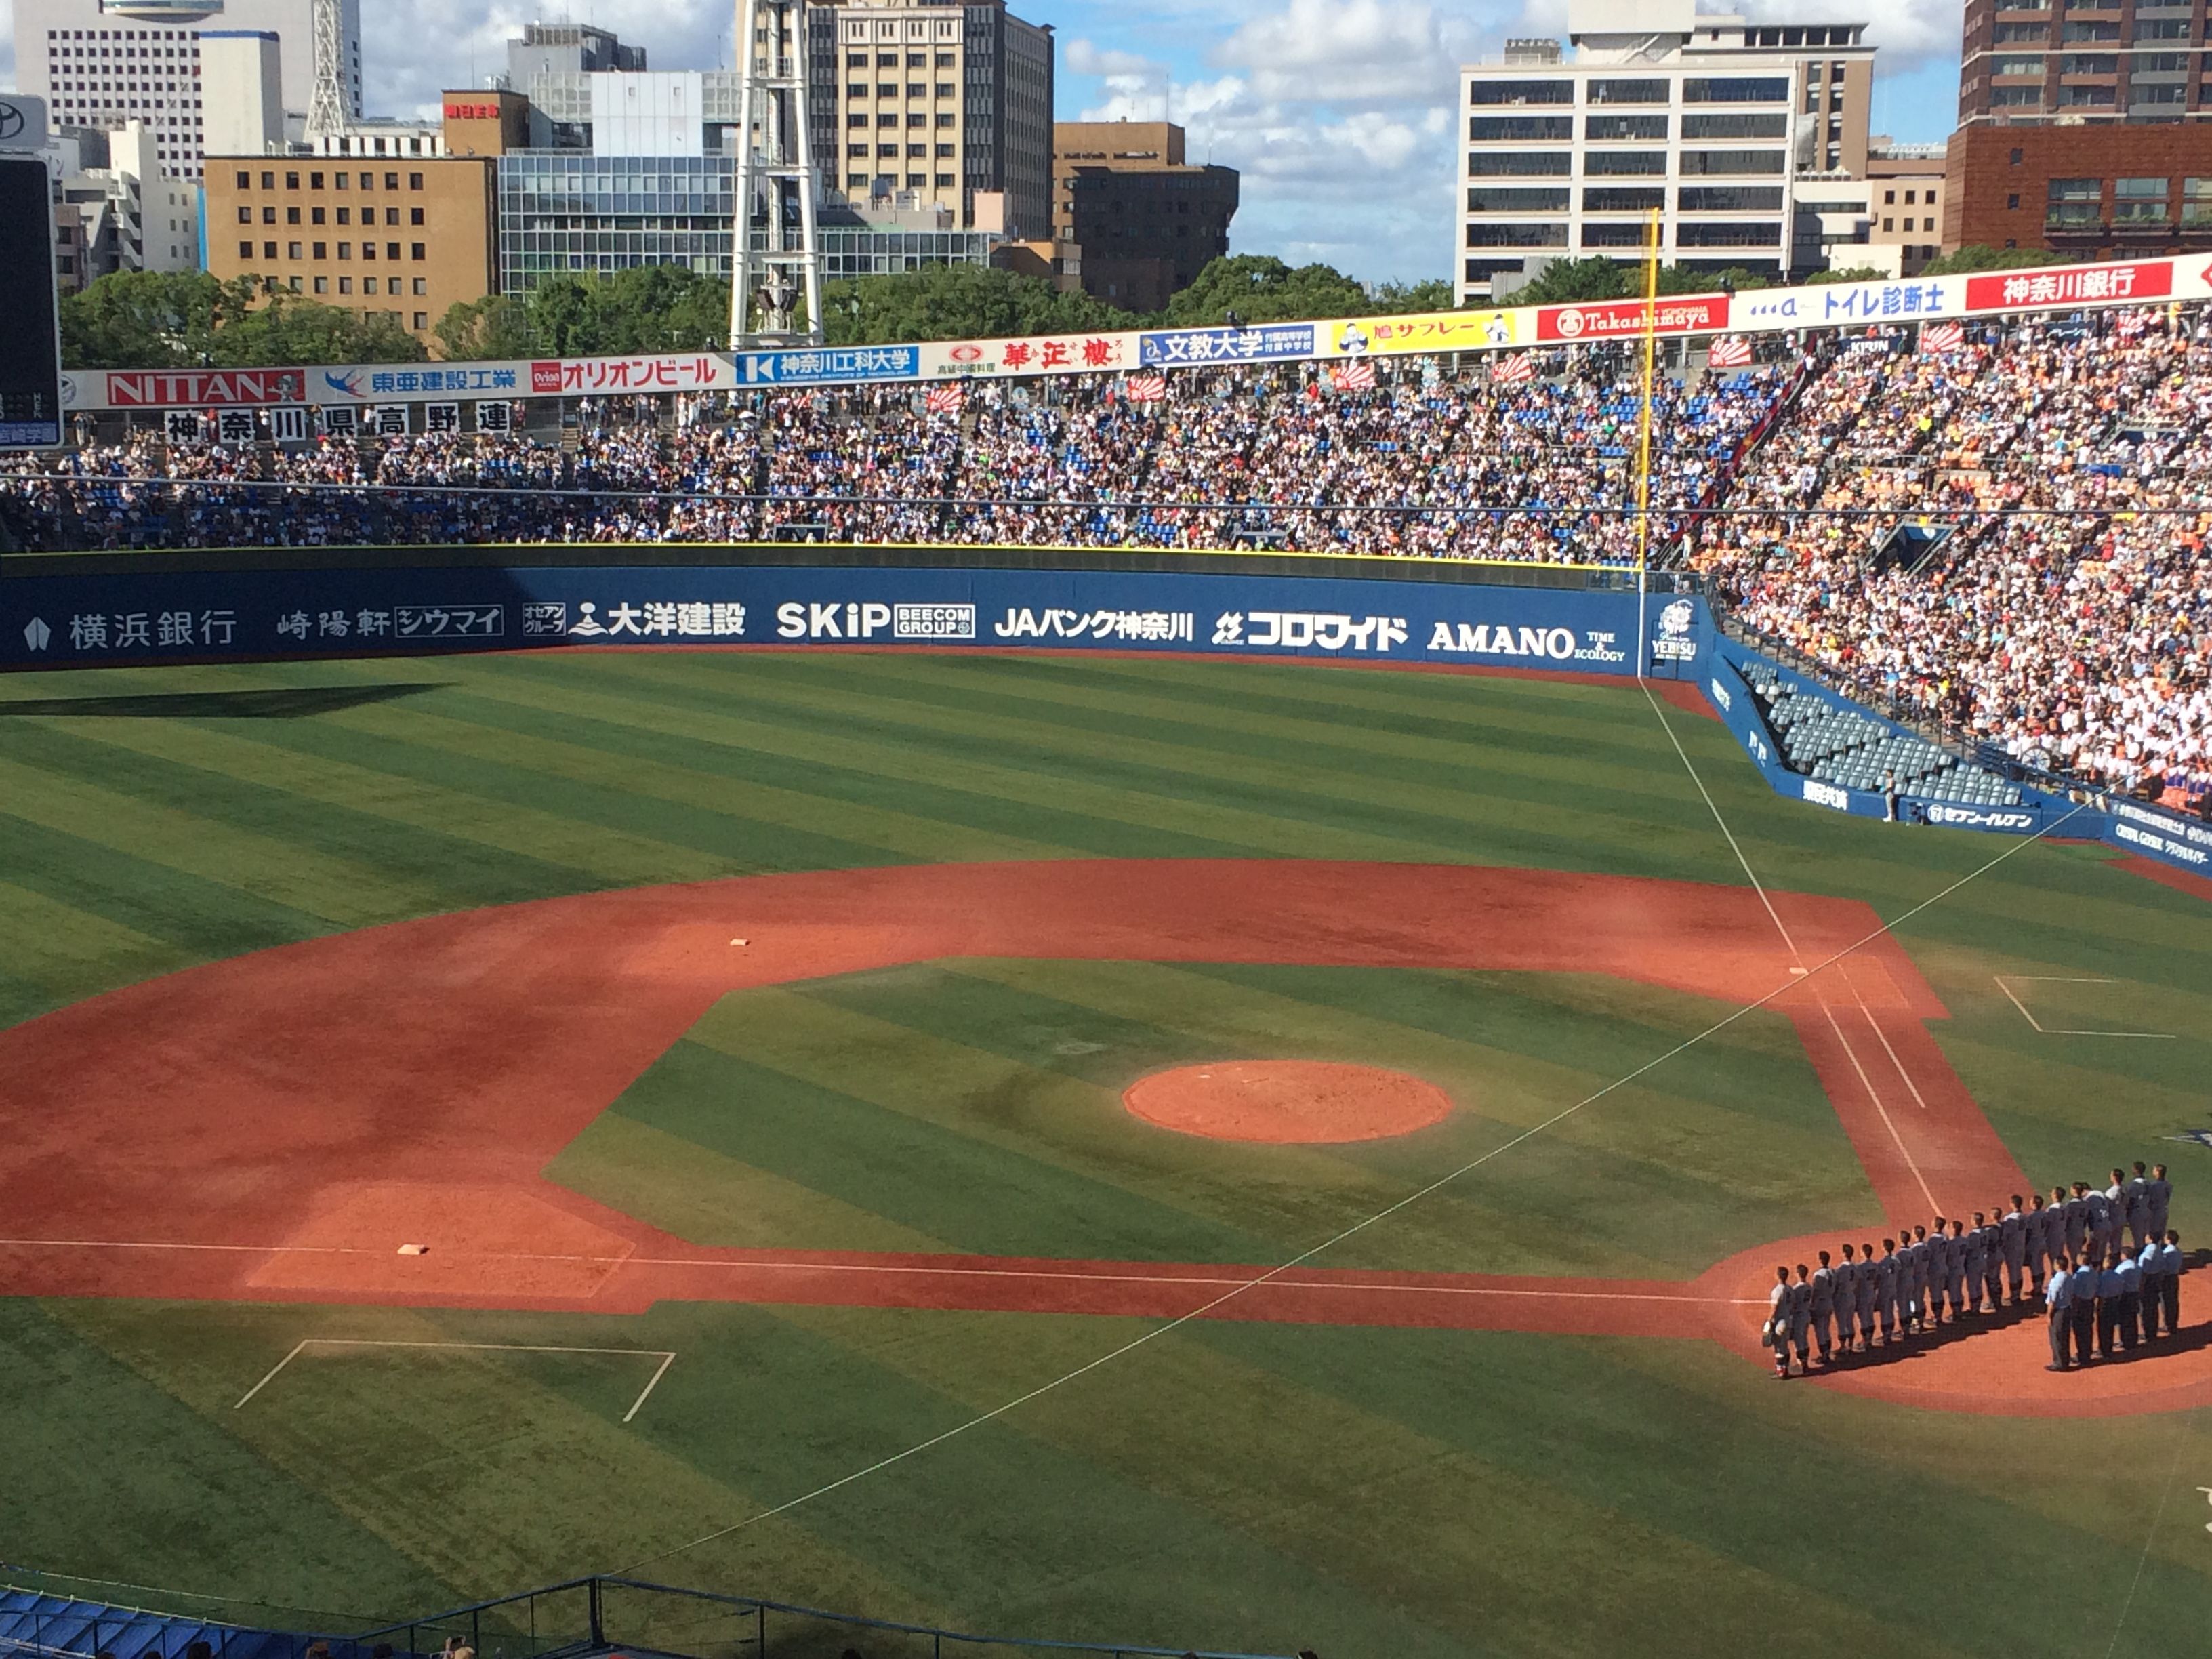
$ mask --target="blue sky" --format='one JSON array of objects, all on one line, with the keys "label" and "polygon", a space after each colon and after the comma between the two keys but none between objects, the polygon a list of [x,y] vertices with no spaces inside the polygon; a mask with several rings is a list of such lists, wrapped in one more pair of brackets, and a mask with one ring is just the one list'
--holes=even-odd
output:
[{"label": "blue sky", "polygon": [[[1058,99],[1060,118],[1174,118],[1189,129],[1191,160],[1218,161],[1243,171],[1243,206],[1231,231],[1234,251],[1328,262],[1370,281],[1447,276],[1453,258],[1453,103],[1457,65],[1495,55],[1507,35],[1565,35],[1565,0],[1012,0],[1016,14],[1054,27],[1060,42]],[[722,0],[362,0],[369,112],[396,115],[433,106],[441,88],[476,83],[503,63],[503,41],[532,16],[594,21],[646,46],[656,68],[709,67],[728,63],[733,5]],[[1955,112],[1961,0],[1741,0],[1752,16],[1867,20],[1881,50],[1873,113],[1875,129],[1908,143],[1947,137]],[[12,58],[0,62],[0,75],[12,81]]]}]

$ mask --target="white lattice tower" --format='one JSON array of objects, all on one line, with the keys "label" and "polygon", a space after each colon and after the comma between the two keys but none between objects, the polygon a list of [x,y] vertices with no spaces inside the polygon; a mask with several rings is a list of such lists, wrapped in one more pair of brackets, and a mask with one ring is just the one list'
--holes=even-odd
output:
[{"label": "white lattice tower", "polygon": [[[736,41],[741,75],[740,125],[732,228],[733,265],[730,331],[732,349],[823,342],[821,258],[817,211],[819,191],[809,118],[812,90],[807,0],[738,0]],[[797,321],[801,303],[805,322]]]},{"label": "white lattice tower", "polygon": [[351,124],[350,103],[346,94],[347,66],[345,63],[343,0],[313,0],[312,39],[314,79],[307,115],[306,131],[310,139],[344,133]]}]

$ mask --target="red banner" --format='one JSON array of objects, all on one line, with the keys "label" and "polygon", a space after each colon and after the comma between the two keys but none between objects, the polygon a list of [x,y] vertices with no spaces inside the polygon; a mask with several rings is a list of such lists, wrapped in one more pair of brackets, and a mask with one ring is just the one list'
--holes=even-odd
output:
[{"label": "red banner", "polygon": [[1966,309],[1971,312],[2025,307],[2054,307],[2166,298],[2172,292],[2172,264],[2168,260],[2154,260],[2136,263],[1986,274],[1969,277],[1966,288]]},{"label": "red banner", "polygon": [[[1645,328],[1645,303],[1642,299],[1542,307],[1537,311],[1537,339],[1547,342],[1564,342],[1639,336]],[[1657,331],[1662,334],[1689,334],[1720,331],[1729,325],[1730,297],[1723,295],[1686,298],[1665,295],[1656,302]]]},{"label": "red banner", "polygon": [[142,371],[110,373],[106,378],[109,405],[117,408],[164,408],[299,403],[305,398],[306,371],[298,368],[209,371]]}]

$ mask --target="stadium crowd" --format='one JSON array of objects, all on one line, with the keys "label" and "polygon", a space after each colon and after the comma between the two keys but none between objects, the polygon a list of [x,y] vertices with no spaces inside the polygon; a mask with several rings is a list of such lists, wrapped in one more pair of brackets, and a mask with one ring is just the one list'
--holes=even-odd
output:
[{"label": "stadium crowd", "polygon": [[[1164,398],[1139,403],[1121,381],[1066,380],[1042,398],[981,386],[959,410],[934,410],[910,387],[740,394],[719,421],[595,421],[567,444],[519,436],[441,434],[322,441],[301,448],[168,443],[158,434],[14,462],[0,476],[0,510],[19,541],[40,548],[301,544],[455,538],[544,542],[794,540],[1203,548],[1243,544],[1301,551],[1626,563],[1635,557],[1633,461],[1640,404],[1623,353],[1606,346],[1557,354],[1553,378],[1500,384],[1485,370],[1431,379],[1413,373],[1349,393],[1297,369],[1195,372],[1163,379]],[[1739,448],[1774,409],[1784,376],[1765,370],[1667,384],[1655,410],[1655,501],[1667,524],[1711,497]]]},{"label": "stadium crowd", "polygon": [[[2145,308],[1990,329],[1954,352],[1923,356],[1883,336],[1841,352],[1741,471],[1728,496],[1737,514],[1701,524],[1692,559],[1741,624],[1787,647],[1856,693],[2002,750],[2021,763],[2201,812],[2212,799],[2212,570],[2203,553],[2212,516],[2212,317]],[[1909,521],[1926,525],[1936,546],[1899,534]]]},{"label": "stadium crowd", "polygon": [[[151,434],[0,467],[0,525],[19,544],[52,549],[417,542],[872,542],[1259,549],[1474,560],[1634,562],[1638,398],[1632,353],[1601,343],[1540,355],[1528,379],[1409,357],[1383,365],[1371,390],[1301,366],[1188,369],[1139,392],[1123,378],[975,385],[952,409],[908,386],[745,392],[726,400],[596,405],[563,434],[326,439],[301,448],[167,442]],[[1902,328],[1824,338],[1779,365],[1663,380],[1654,417],[1653,547],[1693,567],[1735,622],[1869,700],[2041,769],[2188,811],[2212,812],[2212,313],[2154,307],[1979,326],[1951,351],[1922,352]]]},{"label": "stadium crowd", "polygon": [[1848,1356],[1900,1352],[1910,1339],[1932,1336],[1942,1326],[2041,1301],[2049,1321],[2052,1371],[2113,1358],[2179,1332],[2179,1285],[2185,1268],[2179,1233],[2166,1227],[2172,1193],[2165,1164],[2149,1171],[2138,1161],[2131,1176],[2117,1167],[2103,1190],[2080,1181],[2027,1202],[2019,1195],[1966,1221],[1941,1217],[1882,1239],[1880,1256],[1871,1242],[1840,1244],[1840,1261],[1820,1249],[1818,1267],[1778,1266],[1762,1337],[1772,1352],[1777,1377],[1835,1366]]}]

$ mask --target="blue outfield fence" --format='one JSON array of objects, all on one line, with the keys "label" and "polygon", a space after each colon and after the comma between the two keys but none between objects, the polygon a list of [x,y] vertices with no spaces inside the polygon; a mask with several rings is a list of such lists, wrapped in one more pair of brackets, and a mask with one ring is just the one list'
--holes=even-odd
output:
[{"label": "blue outfield fence", "polygon": [[[1790,769],[1744,677],[1749,670],[1903,738],[1908,730],[1746,644],[1721,638],[1703,596],[1606,586],[1530,587],[1393,573],[1390,578],[1132,570],[629,563],[477,565],[439,562],[436,550],[422,550],[420,562],[186,570],[139,560],[101,571],[0,579],[0,670],[510,650],[736,647],[1089,650],[1501,668],[1630,677],[1638,672],[1698,684],[1773,788],[1819,809],[1881,817],[1884,796]],[[1901,796],[1900,810],[1917,823],[2028,836],[2064,822],[2066,836],[2100,840],[2187,871],[2212,873],[2212,826],[2142,803],[2056,787],[2049,778],[2005,767],[2019,799],[2001,803]]]},{"label": "blue outfield fence", "polygon": [[[524,648],[738,645],[1095,649],[1331,658],[1351,661],[1468,665],[1625,675],[1635,673],[1639,602],[1633,591],[1523,588],[1457,581],[1112,571],[619,564],[500,568],[436,564],[408,568],[172,571],[149,563],[125,574],[31,575],[0,581],[0,667],[70,667],[173,661]],[[1703,599],[1655,593],[1644,605],[1646,671],[1664,678],[1692,678],[1713,637]]]},{"label": "blue outfield fence", "polygon": [[744,1595],[684,1589],[616,1577],[578,1579],[391,1624],[337,1632],[274,1629],[78,1599],[37,1585],[47,1575],[0,1567],[18,1583],[0,1578],[0,1653],[30,1659],[185,1659],[203,1644],[210,1659],[432,1659],[452,1644],[465,1647],[483,1659],[589,1659],[606,1655],[678,1656],[695,1659],[830,1659],[859,1650],[872,1659],[944,1659],[946,1654],[1100,1659],[1282,1659],[1282,1656],[1139,1644],[988,1636],[824,1611]]},{"label": "blue outfield fence", "polygon": [[[2021,798],[2016,804],[1971,804],[1904,793],[1899,798],[1899,814],[1913,823],[2013,836],[2051,833],[2069,840],[2098,841],[2197,874],[2212,873],[2212,826],[2144,802],[2114,797],[2087,789],[2051,787],[2059,781],[2015,765],[1991,768],[2010,780]],[[1704,692],[1749,757],[1777,793],[1826,810],[1880,819],[1888,805],[1881,793],[1820,781],[1783,764],[1781,740],[1766,725],[1744,672],[1753,667],[1771,675],[1793,693],[1816,697],[1837,711],[1855,714],[1894,735],[1912,736],[1909,730],[1746,644],[1732,639],[1718,642],[1705,661]]]}]

